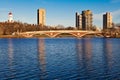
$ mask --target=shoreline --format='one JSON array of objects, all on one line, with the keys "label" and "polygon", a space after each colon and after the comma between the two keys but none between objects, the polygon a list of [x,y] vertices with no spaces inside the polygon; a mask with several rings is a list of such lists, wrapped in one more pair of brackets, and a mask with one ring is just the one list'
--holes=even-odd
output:
[{"label": "shoreline", "polygon": [[[28,37],[21,36],[15,35],[0,35],[0,39],[3,38],[78,38],[76,37],[67,35],[63,35],[58,37],[53,37],[41,36]],[[120,38],[120,37],[98,37],[92,36],[88,36],[86,37],[79,37],[82,38]]]}]

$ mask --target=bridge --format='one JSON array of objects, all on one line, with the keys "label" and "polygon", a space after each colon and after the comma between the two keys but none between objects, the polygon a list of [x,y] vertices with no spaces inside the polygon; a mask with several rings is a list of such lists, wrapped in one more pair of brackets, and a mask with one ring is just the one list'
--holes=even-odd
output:
[{"label": "bridge", "polygon": [[19,33],[19,35],[26,37],[31,37],[38,34],[41,35],[45,35],[51,38],[57,37],[58,35],[63,34],[68,34],[73,35],[73,36],[78,38],[82,37],[86,35],[92,34],[96,35],[103,36],[101,32],[97,31],[90,31],[76,30],[51,30],[49,31],[37,31],[23,32]]}]

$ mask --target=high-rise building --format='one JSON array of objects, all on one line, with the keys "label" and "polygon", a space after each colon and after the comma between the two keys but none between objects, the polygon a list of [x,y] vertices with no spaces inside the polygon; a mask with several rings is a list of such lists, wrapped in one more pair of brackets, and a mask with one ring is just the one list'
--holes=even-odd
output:
[{"label": "high-rise building", "polygon": [[91,11],[90,10],[89,10],[82,11],[82,14],[79,14],[77,11],[76,14],[76,28],[78,29],[87,30],[91,30],[92,26],[92,21],[93,23],[92,19],[92,15],[93,16]]},{"label": "high-rise building", "polygon": [[78,29],[82,29],[82,18],[81,13],[80,15],[77,11],[75,17],[76,15],[76,28]]},{"label": "high-rise building", "polygon": [[89,10],[84,10],[86,11],[82,11],[82,29],[85,30],[91,30],[92,24],[93,20],[92,22],[92,16],[93,16],[91,11]]},{"label": "high-rise building", "polygon": [[46,13],[45,9],[38,9],[37,12],[37,24],[43,26],[45,25],[46,17]]},{"label": "high-rise building", "polygon": [[12,23],[13,21],[13,14],[10,12],[9,11],[8,18],[8,22]]},{"label": "high-rise building", "polygon": [[103,15],[103,29],[108,29],[113,27],[112,22],[113,24],[112,20],[112,16],[109,11],[108,13],[107,11],[107,13]]}]

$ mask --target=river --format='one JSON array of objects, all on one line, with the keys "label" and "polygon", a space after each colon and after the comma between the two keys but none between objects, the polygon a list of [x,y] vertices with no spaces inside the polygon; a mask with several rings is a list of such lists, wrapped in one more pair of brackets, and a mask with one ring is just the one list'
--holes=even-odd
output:
[{"label": "river", "polygon": [[34,38],[30,39],[0,39],[0,80],[116,80],[120,79],[120,39],[114,38],[79,38],[81,39],[73,38]]}]

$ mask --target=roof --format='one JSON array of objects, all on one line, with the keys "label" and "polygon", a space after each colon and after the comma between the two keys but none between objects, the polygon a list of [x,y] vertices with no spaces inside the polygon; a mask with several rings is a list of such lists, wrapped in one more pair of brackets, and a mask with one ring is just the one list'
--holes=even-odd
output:
[{"label": "roof", "polygon": [[10,13],[9,11],[9,15],[12,15],[11,11]]}]

